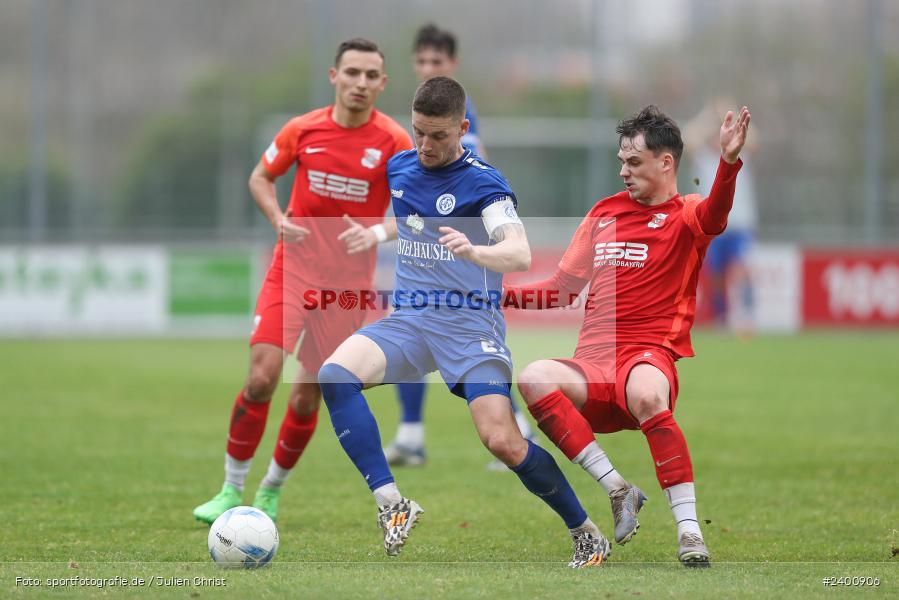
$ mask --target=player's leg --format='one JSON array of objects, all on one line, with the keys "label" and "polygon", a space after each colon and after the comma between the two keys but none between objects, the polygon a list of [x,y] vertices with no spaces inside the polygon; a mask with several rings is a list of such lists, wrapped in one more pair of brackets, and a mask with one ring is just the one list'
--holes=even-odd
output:
[{"label": "player's leg", "polygon": [[639,528],[638,513],[645,501],[645,496],[639,488],[628,483],[617,471],[606,454],[596,441],[593,428],[581,412],[587,402],[589,387],[584,373],[565,363],[553,360],[542,360],[529,364],[519,376],[518,387],[531,413],[546,436],[555,443],[568,459],[582,467],[602,486],[609,497],[615,524],[615,541],[622,545],[631,540]]},{"label": "player's leg", "polygon": [[399,553],[409,533],[423,511],[417,503],[404,497],[400,494],[381,447],[378,425],[362,394],[362,388],[378,385],[384,380],[388,365],[388,358],[381,346],[365,335],[356,334],[345,340],[319,370],[318,377],[324,401],[329,412],[335,432],[345,452],[367,483],[379,508],[379,518],[384,534],[384,548],[388,555],[394,556]]},{"label": "player's leg", "polygon": [[752,234],[745,230],[736,230],[731,232],[732,238],[730,252],[724,267],[724,282],[727,300],[727,323],[731,330],[743,339],[750,337],[753,332],[753,319],[752,314],[754,301],[751,275],[748,263],[748,256],[752,242]]},{"label": "player's leg", "polygon": [[423,380],[397,383],[396,388],[401,411],[400,421],[394,440],[383,450],[390,466],[421,466],[425,463],[423,409],[427,383]]},{"label": "player's leg", "polygon": [[[525,416],[521,410],[513,392],[510,395],[510,403],[516,423],[521,433],[522,437],[538,445],[538,440]],[[500,472],[508,472],[507,466],[503,462],[498,459],[493,459],[485,466],[489,471]]]},{"label": "player's leg", "polygon": [[301,362],[298,367],[297,378],[292,386],[285,415],[282,421],[272,458],[267,471],[255,495],[253,506],[263,511],[273,520],[277,520],[278,506],[283,485],[297,463],[315,431],[321,397],[320,389],[314,374],[308,373]]},{"label": "player's leg", "polygon": [[251,346],[249,371],[245,384],[234,401],[228,435],[225,459],[225,479],[221,492],[209,501],[196,507],[193,513],[196,519],[209,523],[213,522],[223,512],[240,504],[245,481],[255,451],[263,435],[271,399],[277,386],[286,353],[280,346],[266,343],[258,343]]},{"label": "player's leg", "polygon": [[686,441],[670,409],[671,385],[667,376],[656,366],[646,363],[638,363],[630,370],[627,378],[626,391],[627,407],[638,421],[647,440],[654,463],[658,480],[667,497],[678,529],[679,549],[679,558],[685,566],[709,567],[709,552],[704,542],[697,518],[694,480],[691,461]]},{"label": "player's leg", "polygon": [[725,271],[729,247],[728,234],[726,232],[713,240],[708,248],[704,268],[707,274],[709,304],[711,308],[715,324],[723,327],[727,325],[727,316],[728,312]]},{"label": "player's leg", "polygon": [[470,370],[459,394],[458,386],[453,391],[468,400],[472,418],[481,441],[490,452],[515,472],[525,487],[542,500],[563,519],[574,542],[574,555],[569,565],[573,568],[598,565],[611,553],[608,542],[588,516],[557,464],[548,452],[522,436],[513,414],[509,400],[509,389],[491,382],[508,381],[509,375],[504,364],[492,360]]}]

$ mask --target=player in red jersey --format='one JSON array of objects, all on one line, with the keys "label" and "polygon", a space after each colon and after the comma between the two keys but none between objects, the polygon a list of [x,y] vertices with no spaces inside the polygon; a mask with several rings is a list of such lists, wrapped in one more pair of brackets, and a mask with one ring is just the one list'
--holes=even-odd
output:
[{"label": "player in red jersey", "polygon": [[[240,505],[245,478],[265,427],[270,402],[278,382],[286,356],[293,351],[302,332],[303,338],[298,354],[299,365],[269,469],[252,503],[275,520],[281,488],[315,430],[321,395],[315,374],[338,345],[363,324],[363,310],[326,310],[320,291],[370,289],[376,260],[375,245],[395,237],[396,227],[392,220],[382,224],[390,198],[385,166],[392,154],[413,148],[411,139],[398,123],[375,109],[373,104],[387,83],[383,56],[374,43],[357,37],[341,44],[329,76],[335,91],[335,103],[294,118],[281,129],[250,175],[249,186],[255,201],[280,236],[256,304],[254,329],[250,341],[250,371],[234,402],[225,457],[225,480],[221,493],[193,510],[196,519],[210,523],[229,508]],[[275,181],[295,164],[296,172],[288,210],[283,213],[276,196]]]},{"label": "player in red jersey", "polygon": [[582,221],[552,278],[529,285],[506,288],[506,307],[547,308],[569,305],[589,283],[585,315],[574,358],[535,361],[521,372],[518,386],[540,428],[572,461],[582,466],[604,487],[611,500],[617,542],[624,545],[638,529],[637,513],[646,499],[641,490],[622,479],[598,444],[593,433],[609,433],[627,429],[641,429],[647,439],[658,477],[677,523],[680,561],[686,566],[709,566],[710,561],[696,515],[692,465],[684,436],[673,416],[678,389],[675,360],[694,355],[689,336],[695,312],[697,276],[709,242],[725,230],[751,114],[744,106],[736,117],[729,110],[720,129],[721,158],[709,198],[678,195],[676,175],[683,145],[678,125],[652,105],[618,125],[621,171],[626,190],[598,202]]}]

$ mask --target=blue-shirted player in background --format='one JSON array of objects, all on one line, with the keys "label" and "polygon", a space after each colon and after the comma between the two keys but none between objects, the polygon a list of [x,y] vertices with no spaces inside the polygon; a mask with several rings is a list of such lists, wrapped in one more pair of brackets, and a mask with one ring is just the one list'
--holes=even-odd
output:
[{"label": "blue-shirted player in background", "polygon": [[512,413],[510,402],[512,360],[505,342],[505,323],[499,307],[503,273],[529,269],[530,251],[524,229],[515,211],[516,198],[502,175],[460,144],[469,124],[465,116],[465,91],[453,78],[435,77],[421,84],[414,97],[412,119],[416,150],[396,154],[388,163],[388,175],[398,229],[395,311],[388,317],[366,327],[344,341],[319,371],[319,382],[338,440],[374,494],[384,535],[384,546],[388,555],[397,555],[422,512],[420,505],[400,494],[381,447],[378,426],[362,394],[362,388],[420,377],[438,369],[452,393],[467,400],[478,435],[489,451],[517,474],[526,488],[547,503],[565,521],[574,542],[573,569],[600,564],[610,551],[608,542],[588,516],[550,453],[522,437]]},{"label": "blue-shirted player in background", "polygon": [[[400,405],[400,422],[393,440],[384,450],[390,466],[422,466],[425,461],[423,412],[426,389],[424,380],[399,383],[397,387]],[[413,46],[413,67],[420,82],[439,76],[454,77],[458,66],[456,35],[433,24],[427,24],[418,29]],[[478,131],[476,111],[470,96],[466,95],[466,117],[469,122],[469,128],[462,138],[462,146],[483,159],[488,158]],[[523,436],[530,439],[535,437],[528,421],[519,410],[513,398],[512,404],[516,419]],[[506,471],[505,465],[495,459],[488,464],[488,469]]]}]

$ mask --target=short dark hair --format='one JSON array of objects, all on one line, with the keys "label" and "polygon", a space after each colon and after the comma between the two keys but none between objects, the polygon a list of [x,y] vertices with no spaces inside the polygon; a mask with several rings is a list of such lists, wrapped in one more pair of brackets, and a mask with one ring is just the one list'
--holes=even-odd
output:
[{"label": "short dark hair", "polygon": [[462,85],[450,77],[439,76],[430,79],[420,84],[415,93],[412,108],[414,112],[433,117],[444,117],[448,116],[464,118],[466,113],[466,93]]},{"label": "short dark hair", "polygon": [[619,122],[616,128],[619,138],[619,148],[624,139],[632,139],[639,134],[643,134],[646,147],[656,155],[663,150],[670,151],[674,158],[676,170],[678,166],[683,152],[683,142],[680,129],[673,119],[664,114],[656,105],[649,105],[630,117]]},{"label": "short dark hair", "polygon": [[412,51],[417,52],[424,48],[433,48],[439,51],[445,52],[450,58],[454,58],[456,54],[457,44],[456,37],[450,32],[439,28],[432,22],[421,27],[418,31],[416,35]]},{"label": "short dark hair", "polygon": [[384,55],[379,49],[376,43],[373,42],[364,38],[352,38],[341,43],[337,51],[335,59],[335,67],[339,66],[342,57],[344,53],[350,50],[354,50],[364,52],[375,52],[384,60]]}]

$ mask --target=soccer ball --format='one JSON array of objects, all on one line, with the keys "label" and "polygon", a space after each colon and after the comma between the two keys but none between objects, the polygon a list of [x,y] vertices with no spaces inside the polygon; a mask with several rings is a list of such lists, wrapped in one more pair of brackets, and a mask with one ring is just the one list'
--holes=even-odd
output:
[{"label": "soccer ball", "polygon": [[225,512],[217,518],[210,528],[208,536],[208,546],[211,557],[220,567],[254,569],[268,564],[274,556],[279,546],[279,535],[274,522],[263,512],[255,508],[247,506],[239,506]]}]

